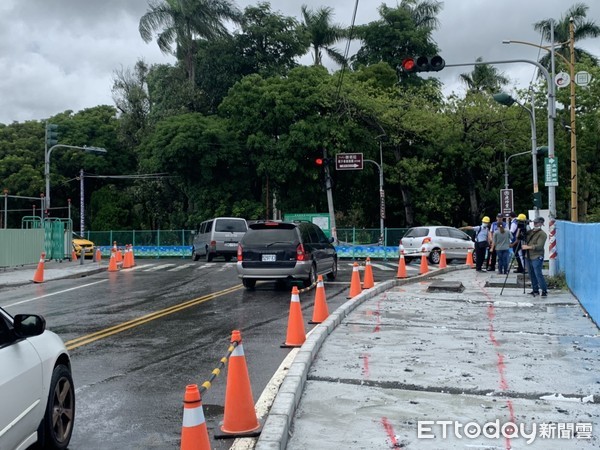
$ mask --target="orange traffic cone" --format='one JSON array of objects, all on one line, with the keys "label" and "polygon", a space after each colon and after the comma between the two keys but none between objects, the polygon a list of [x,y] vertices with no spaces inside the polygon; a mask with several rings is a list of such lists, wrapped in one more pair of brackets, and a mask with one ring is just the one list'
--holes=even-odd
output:
[{"label": "orange traffic cone", "polygon": [[397,274],[397,278],[407,278],[406,265],[404,255],[404,250],[402,250],[400,254],[400,255]]},{"label": "orange traffic cone", "polygon": [[220,429],[223,434],[215,434],[215,438],[251,437],[259,435],[261,426],[256,415],[250,382],[242,342],[241,334],[239,330],[234,330],[232,333],[231,342],[238,342],[229,359],[224,412],[224,419]]},{"label": "orange traffic cone", "polygon": [[122,263],[123,261],[123,256],[120,248],[117,248],[115,258],[116,256],[116,262],[118,263]]},{"label": "orange traffic cone", "polygon": [[422,249],[421,261],[420,265],[420,269],[419,273],[420,275],[425,274],[429,271],[428,270],[427,257],[425,256],[424,249]]},{"label": "orange traffic cone", "polygon": [[134,245],[130,244],[130,261],[131,267],[133,267],[137,264],[135,264],[135,259],[134,255],[133,246]]},{"label": "orange traffic cone", "polygon": [[371,264],[370,259],[371,258],[367,257],[366,261],[364,277],[363,286],[362,284],[363,289],[368,289],[374,287],[374,280],[372,268]]},{"label": "orange traffic cone", "polygon": [[183,423],[182,425],[180,450],[210,450],[211,448],[205,418],[202,406],[200,393],[197,384],[187,385],[184,397]]},{"label": "orange traffic cone", "polygon": [[95,255],[96,262],[100,263],[102,258],[102,256],[100,248],[97,248]]},{"label": "orange traffic cone", "polygon": [[292,286],[291,299],[288,321],[288,325],[286,339],[285,343],[281,345],[282,348],[291,347],[300,347],[305,342],[306,338],[304,323],[299,297],[299,292],[297,286]]},{"label": "orange traffic cone", "polygon": [[35,283],[43,283],[44,279],[44,271],[45,253],[43,252],[42,251],[41,255],[36,271],[32,280]]},{"label": "orange traffic cone", "polygon": [[113,248],[113,250],[111,253],[110,260],[108,268],[109,273],[110,272],[115,272],[119,270],[117,265],[116,258],[116,253]]},{"label": "orange traffic cone", "polygon": [[358,263],[355,262],[353,265],[353,270],[351,280],[350,290],[349,294],[346,298],[353,298],[362,292],[360,277],[358,267]]},{"label": "orange traffic cone", "polygon": [[473,250],[471,249],[469,249],[467,254],[466,263],[469,267],[473,268],[474,267],[473,254]]},{"label": "orange traffic cone", "polygon": [[132,267],[130,265],[129,251],[129,247],[127,244],[125,247],[125,253],[124,255],[122,268],[124,269]]},{"label": "orange traffic cone", "polygon": [[444,248],[442,248],[441,251],[439,266],[440,269],[445,268],[447,267],[447,263],[446,256]]},{"label": "orange traffic cone", "polygon": [[71,256],[71,260],[73,261],[77,261],[78,260],[75,250],[72,250]]},{"label": "orange traffic cone", "polygon": [[315,324],[322,323],[329,315],[324,286],[323,279],[322,275],[319,275],[318,278],[315,296],[313,316],[311,321],[308,322],[311,324]]}]

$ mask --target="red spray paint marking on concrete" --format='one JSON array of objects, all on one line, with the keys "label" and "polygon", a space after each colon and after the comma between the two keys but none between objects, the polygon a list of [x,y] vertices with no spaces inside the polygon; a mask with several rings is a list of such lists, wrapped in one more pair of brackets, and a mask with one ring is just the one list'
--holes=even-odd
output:
[{"label": "red spray paint marking on concrete", "polygon": [[388,420],[387,417],[382,417],[381,422],[391,443],[391,448],[398,448],[398,442],[396,436],[396,435],[392,426]]}]

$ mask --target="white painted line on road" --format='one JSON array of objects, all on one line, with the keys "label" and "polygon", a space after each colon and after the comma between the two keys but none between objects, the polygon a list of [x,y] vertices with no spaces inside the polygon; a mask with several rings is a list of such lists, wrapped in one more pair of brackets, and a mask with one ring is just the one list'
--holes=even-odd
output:
[{"label": "white painted line on road", "polygon": [[174,272],[175,272],[189,267],[197,265],[194,263],[189,263],[173,268],[174,269],[170,269],[167,271]]},{"label": "white painted line on road", "polygon": [[393,267],[389,266],[383,266],[385,265],[371,263],[371,266],[375,268],[377,268],[381,270],[387,271],[394,270]]},{"label": "white painted line on road", "polygon": [[141,269],[147,269],[155,265],[156,264],[145,264],[141,265],[137,265],[128,269],[123,269],[126,270],[131,271]]},{"label": "white painted line on road", "polygon": [[176,265],[174,264],[165,264],[161,265],[158,265],[158,266],[143,270],[146,272],[149,272],[156,271],[170,267],[172,267]]},{"label": "white painted line on road", "polygon": [[15,306],[34,301],[40,299],[49,297],[61,294],[75,290],[88,287],[100,283],[108,281],[109,280],[105,279],[83,285],[67,289],[53,293],[25,300],[24,300],[7,305],[3,306],[5,308]]}]

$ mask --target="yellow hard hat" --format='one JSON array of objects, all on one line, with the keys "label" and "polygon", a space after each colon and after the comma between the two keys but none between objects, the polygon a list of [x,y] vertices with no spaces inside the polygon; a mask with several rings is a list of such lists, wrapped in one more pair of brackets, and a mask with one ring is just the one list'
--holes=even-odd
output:
[{"label": "yellow hard hat", "polygon": [[526,218],[525,214],[522,213],[518,215],[517,218],[518,221],[525,221],[527,220],[527,216]]},{"label": "yellow hard hat", "polygon": [[488,216],[484,216],[482,219],[482,222],[486,223],[490,223],[490,218]]}]

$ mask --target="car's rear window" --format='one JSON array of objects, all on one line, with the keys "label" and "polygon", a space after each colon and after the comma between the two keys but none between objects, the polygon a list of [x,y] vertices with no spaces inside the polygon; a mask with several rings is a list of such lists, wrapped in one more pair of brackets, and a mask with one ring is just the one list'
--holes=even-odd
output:
[{"label": "car's rear window", "polygon": [[418,238],[427,236],[429,232],[429,228],[413,228],[408,231],[404,237]]},{"label": "car's rear window", "polygon": [[282,226],[283,224],[278,224],[278,226],[272,226],[270,227],[263,224],[257,226],[253,224],[245,235],[242,241],[247,244],[254,244],[283,243],[290,242],[288,243],[293,243],[297,241],[296,227],[292,226]]},{"label": "car's rear window", "polygon": [[217,232],[246,232],[247,230],[246,222],[244,220],[230,219],[219,219],[216,221],[215,230]]}]

